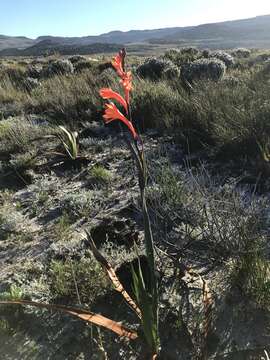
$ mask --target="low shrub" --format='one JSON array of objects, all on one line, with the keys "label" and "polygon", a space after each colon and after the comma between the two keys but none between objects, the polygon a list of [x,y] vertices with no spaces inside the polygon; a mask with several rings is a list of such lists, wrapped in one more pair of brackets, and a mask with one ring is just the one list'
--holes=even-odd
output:
[{"label": "low shrub", "polygon": [[246,48],[237,48],[232,51],[232,55],[239,58],[248,58],[251,54],[251,50],[250,50]]},{"label": "low shrub", "polygon": [[74,64],[74,70],[76,73],[86,70],[93,70],[93,63],[87,60],[83,60],[79,61],[75,63]]},{"label": "low shrub", "polygon": [[101,184],[107,184],[111,182],[112,176],[111,172],[104,167],[100,165],[96,165],[89,171],[90,179],[90,181],[98,185]]},{"label": "low shrub", "polygon": [[79,62],[87,60],[84,56],[78,55],[74,55],[68,58],[68,59],[73,65]]},{"label": "low shrub", "polygon": [[210,55],[211,58],[215,58],[220,60],[224,62],[227,68],[228,68],[232,67],[235,63],[233,56],[226,52],[222,51],[214,51],[216,52],[211,52]]},{"label": "low shrub", "polygon": [[201,57],[201,54],[199,50],[193,47],[183,47],[185,48],[177,49],[171,49],[165,52],[164,57],[164,58],[169,60],[173,62],[176,66],[180,67],[185,64],[188,63],[192,62],[196,60],[200,57]]},{"label": "low shrub", "polygon": [[41,75],[44,78],[48,78],[57,75],[66,75],[71,74],[74,72],[74,68],[72,63],[68,60],[64,60],[60,59],[61,60],[55,60],[49,63],[43,67]]},{"label": "low shrub", "polygon": [[235,282],[249,299],[255,302],[258,307],[265,309],[269,309],[270,305],[270,264],[268,259],[257,251],[249,251],[244,253],[236,263],[236,272],[234,280]]},{"label": "low shrub", "polygon": [[181,76],[183,80],[192,83],[197,80],[208,79],[217,81],[221,79],[224,75],[226,71],[226,67],[222,61],[218,59],[213,58],[211,59],[200,59],[185,65],[182,67]]},{"label": "low shrub", "polygon": [[15,85],[19,85],[25,79],[26,75],[26,69],[23,67],[16,65],[12,65],[14,66],[5,66],[0,72],[0,79],[6,77],[8,77],[12,83],[13,82]]},{"label": "low shrub", "polygon": [[152,80],[159,80],[163,78],[168,78],[167,79],[179,77],[180,73],[178,68],[169,60],[156,58],[148,58],[150,59],[146,59],[144,63],[139,66],[138,65],[137,72],[138,76],[142,78],[148,78]]},{"label": "low shrub", "polygon": [[68,194],[65,195],[61,200],[61,207],[64,212],[69,219],[77,220],[90,214],[93,207],[92,199],[94,198],[93,193],[90,191],[81,191],[80,193]]},{"label": "low shrub", "polygon": [[90,304],[96,301],[98,297],[104,295],[106,291],[110,289],[110,283],[106,276],[104,276],[104,271],[98,263],[92,258],[83,258],[78,261],[67,260],[63,262],[54,260],[51,262],[49,272],[49,279],[51,291],[54,298],[63,298],[67,299],[71,302],[80,302]]},{"label": "low shrub", "polygon": [[42,82],[42,86],[37,88],[32,91],[31,96],[27,105],[28,109],[36,113],[42,113],[48,115],[51,119],[52,123],[54,121],[58,122],[62,120],[67,124],[71,125],[71,128],[78,128],[78,121],[96,120],[100,112],[101,103],[96,90],[101,81],[91,73],[83,72],[82,73],[70,76],[55,76]]},{"label": "low shrub", "polygon": [[0,132],[0,151],[3,154],[9,154],[9,158],[11,154],[24,153],[29,150],[33,150],[33,142],[35,139],[50,133],[51,129],[48,127],[40,126],[36,124],[30,120],[22,116],[18,117],[15,117],[11,119],[1,121]]}]

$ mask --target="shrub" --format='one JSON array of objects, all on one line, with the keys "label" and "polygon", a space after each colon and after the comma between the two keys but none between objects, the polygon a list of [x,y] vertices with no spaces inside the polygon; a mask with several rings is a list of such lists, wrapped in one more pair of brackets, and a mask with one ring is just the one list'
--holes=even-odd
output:
[{"label": "shrub", "polygon": [[15,84],[18,85],[24,80],[26,75],[26,69],[20,66],[14,65],[15,66],[8,67],[4,67],[1,72],[0,75],[0,79],[6,76],[7,77]]},{"label": "shrub", "polygon": [[162,78],[172,78],[179,77],[180,72],[178,68],[169,60],[156,58],[147,58],[144,63],[140,65],[137,69],[137,74],[142,78],[148,78],[152,80],[158,80]]},{"label": "shrub", "polygon": [[203,49],[205,50],[202,50],[201,54],[203,58],[209,58],[211,53],[212,52],[208,49]]},{"label": "shrub", "polygon": [[70,227],[71,223],[70,214],[64,210],[62,215],[60,216],[58,220],[55,224],[54,226],[54,230],[55,240],[58,241],[66,241],[70,240],[71,235],[70,232]]},{"label": "shrub", "polygon": [[97,95],[98,84],[102,81],[89,72],[83,72],[74,76],[57,76],[47,79],[42,82],[42,86],[37,88],[32,91],[29,105],[28,106],[34,113],[44,113],[50,116],[51,121],[56,120],[56,121],[63,120],[68,124],[74,124],[73,128],[78,128],[78,121],[89,120],[93,121],[93,120],[97,119],[99,112],[98,107],[101,107],[101,102]]},{"label": "shrub", "polygon": [[66,194],[61,201],[61,207],[66,215],[67,216],[72,219],[77,220],[83,217],[88,216],[93,208],[93,203],[92,201],[94,197],[92,192],[90,191],[81,191],[80,193]]},{"label": "shrub", "polygon": [[40,65],[32,65],[32,64],[28,66],[27,71],[26,73],[28,77],[36,79],[39,79],[41,75],[42,70],[42,66]]},{"label": "shrub", "polygon": [[244,253],[236,263],[236,276],[235,280],[247,297],[251,299],[256,302],[257,306],[269,309],[270,305],[270,268],[269,259],[267,259],[256,251],[252,252],[253,251]]},{"label": "shrub", "polygon": [[34,89],[41,85],[41,84],[38,80],[38,79],[30,77],[28,77],[24,80],[23,85],[23,87],[26,91],[30,92]]},{"label": "shrub", "polygon": [[4,292],[0,293],[0,299],[3,300],[7,301],[8,300],[12,300],[16,301],[17,300],[21,300],[23,299],[25,295],[23,289],[20,287],[14,284],[11,284],[9,290]]},{"label": "shrub", "polygon": [[194,47],[184,47],[180,49],[181,53],[183,54],[187,54],[192,56],[196,56],[200,54],[200,50]]},{"label": "shrub", "polygon": [[206,79],[218,81],[223,77],[226,71],[226,68],[223,62],[218,59],[211,58],[213,59],[200,59],[193,62],[189,64],[184,65],[181,72],[181,76],[184,81],[191,83],[197,80]]},{"label": "shrub", "polygon": [[27,100],[27,93],[20,88],[12,81],[10,79],[8,76],[4,76],[6,77],[0,78],[0,102],[3,104],[12,104],[13,106],[11,112],[8,112],[8,115],[13,115],[13,116],[21,112],[22,108],[22,104],[26,102]]},{"label": "shrub", "polygon": [[164,80],[157,83],[154,83],[149,80],[140,80],[134,83],[134,88],[132,108],[132,113],[134,118],[138,123],[138,127],[143,130],[147,128],[164,128],[172,126],[178,119],[179,121],[181,116],[180,114],[183,110],[181,106],[183,102],[179,94],[170,87]]},{"label": "shrub", "polygon": [[260,54],[256,57],[255,58],[252,62],[251,64],[254,65],[254,64],[268,61],[270,58],[270,53],[263,53],[261,54]]},{"label": "shrub", "polygon": [[228,68],[232,67],[235,63],[233,56],[232,56],[226,52],[222,51],[218,51],[210,53],[210,57],[218,59],[224,62],[227,68]]},{"label": "shrub", "polygon": [[83,217],[92,218],[96,216],[104,207],[104,198],[101,191],[93,190],[85,190],[77,193],[67,194],[61,199],[61,208],[63,209],[64,215],[70,224],[71,219],[75,221]]},{"label": "shrub", "polygon": [[184,64],[197,60],[197,59],[200,55],[200,51],[198,49],[191,47],[185,47],[187,48],[177,49],[171,49],[165,52],[164,57],[164,58],[169,60],[173,62],[176,66],[180,67]]},{"label": "shrub", "polygon": [[83,56],[79,55],[75,55],[68,58],[68,59],[73,65],[79,62],[84,61],[87,59]]},{"label": "shrub", "polygon": [[224,78],[223,76],[222,83],[227,85],[231,87],[240,86],[242,83],[241,79],[237,78],[239,77],[233,76],[225,76]]},{"label": "shrub", "polygon": [[232,51],[232,55],[239,58],[248,58],[251,54],[251,50],[250,50],[246,48],[237,48]]},{"label": "shrub", "polygon": [[74,72],[74,68],[72,63],[68,60],[56,60],[49,63],[49,64],[43,67],[42,72],[42,77],[47,78],[51,77],[55,75],[66,75],[71,74]]},{"label": "shrub", "polygon": [[99,296],[103,295],[110,287],[109,282],[104,274],[104,271],[98,263],[91,258],[83,258],[77,262],[70,260],[63,262],[53,260],[50,265],[49,274],[49,278],[50,286],[53,297],[58,298],[67,298],[73,302],[78,302],[78,294],[81,302],[89,304],[93,303],[97,298]]},{"label": "shrub", "polygon": [[100,165],[95,165],[90,171],[90,176],[91,182],[93,182],[98,185],[101,184],[107,184],[111,182],[112,176],[111,172],[102,166]]},{"label": "shrub", "polygon": [[37,165],[36,152],[32,151],[27,152],[22,154],[12,155],[11,154],[11,158],[9,162],[9,166],[17,172],[20,173],[22,173],[29,169],[31,169],[35,167]]},{"label": "shrub", "polygon": [[76,73],[80,72],[84,70],[92,70],[93,68],[93,63],[87,60],[80,60],[82,61],[77,61],[79,62],[74,63],[74,70]]},{"label": "shrub", "polygon": [[0,152],[9,154],[22,153],[28,150],[33,150],[33,142],[35,139],[50,133],[50,127],[39,126],[35,124],[30,120],[22,116],[2,121],[0,128]]},{"label": "shrub", "polygon": [[[174,239],[183,246],[182,241],[202,241],[207,247],[208,254],[212,252],[216,254],[215,259],[219,257],[224,259],[233,258],[238,261],[242,254],[247,254],[257,248],[263,248],[267,242],[265,219],[269,210],[266,201],[247,198],[250,194],[243,192],[239,194],[235,190],[234,186],[225,185],[216,177],[210,178],[208,173],[204,169],[181,171],[174,169],[170,163],[161,163],[152,164],[151,171],[153,182],[148,195],[151,206],[156,217],[156,224],[160,231],[165,231],[167,235],[171,228],[176,232],[177,226],[181,227],[182,237],[176,234]],[[201,253],[196,247],[196,254]]]}]

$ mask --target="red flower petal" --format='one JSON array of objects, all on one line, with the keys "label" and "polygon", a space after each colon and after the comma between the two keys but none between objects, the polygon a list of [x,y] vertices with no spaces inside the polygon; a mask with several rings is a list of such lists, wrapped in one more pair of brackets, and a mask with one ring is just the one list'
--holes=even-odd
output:
[{"label": "red flower petal", "polygon": [[121,77],[123,76],[124,72],[123,68],[123,64],[125,56],[125,53],[122,49],[113,59],[111,62],[112,66],[114,67],[118,75]]},{"label": "red flower petal", "polygon": [[132,75],[130,71],[125,73],[124,73],[122,77],[122,80],[120,81],[124,89],[125,93],[125,98],[127,103],[129,104],[130,92],[132,89]]},{"label": "red flower petal", "polygon": [[100,96],[104,99],[114,99],[120,103],[125,109],[128,114],[128,108],[126,100],[119,94],[111,89],[109,88],[102,88],[100,91]]},{"label": "red flower petal", "polygon": [[132,124],[118,109],[115,104],[111,103],[107,104],[105,104],[105,112],[103,116],[105,123],[109,123],[115,120],[119,120],[125,124],[128,128],[132,135],[134,139],[138,139],[138,135],[135,129]]}]

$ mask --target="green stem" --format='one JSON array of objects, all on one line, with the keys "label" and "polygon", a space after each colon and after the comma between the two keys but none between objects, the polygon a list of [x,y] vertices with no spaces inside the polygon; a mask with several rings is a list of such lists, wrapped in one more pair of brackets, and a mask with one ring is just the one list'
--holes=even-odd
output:
[{"label": "green stem", "polygon": [[[138,170],[139,172],[139,180],[141,196],[142,208],[143,218],[144,224],[145,242],[147,259],[150,271],[150,282],[151,296],[153,317],[157,333],[158,333],[158,289],[156,273],[156,266],[154,250],[154,243],[152,231],[151,223],[147,206],[145,191],[147,181],[146,168],[145,160],[143,152],[139,152],[140,162],[141,165]],[[159,349],[152,349],[157,352]],[[156,347],[160,346],[157,342]]]}]

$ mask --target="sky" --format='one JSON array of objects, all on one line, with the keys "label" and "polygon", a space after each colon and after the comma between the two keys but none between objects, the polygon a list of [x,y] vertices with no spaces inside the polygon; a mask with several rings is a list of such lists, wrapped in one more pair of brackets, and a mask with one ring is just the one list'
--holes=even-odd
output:
[{"label": "sky", "polygon": [[168,27],[196,25],[205,23],[246,18],[261,15],[270,14],[270,0],[0,0],[0,34],[15,36],[25,36],[33,38],[43,35],[76,36],[96,35],[114,30],[149,29]]}]

